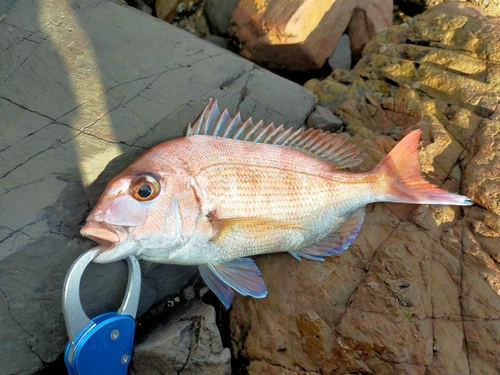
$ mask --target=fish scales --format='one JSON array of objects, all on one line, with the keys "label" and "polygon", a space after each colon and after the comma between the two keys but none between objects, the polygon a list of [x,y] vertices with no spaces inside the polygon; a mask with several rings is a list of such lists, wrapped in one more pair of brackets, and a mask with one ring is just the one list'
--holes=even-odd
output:
[{"label": "fish scales", "polygon": [[[373,194],[367,187],[378,186],[374,182],[375,177],[369,174],[357,174],[357,180],[342,172],[334,170],[331,165],[296,150],[277,146],[235,141],[223,138],[196,136],[184,139],[180,142],[170,142],[153,148],[151,153],[138,160],[133,169],[141,171],[155,162],[156,155],[170,155],[170,158],[162,158],[158,169],[166,169],[176,161],[181,163],[177,170],[180,182],[184,177],[186,185],[189,179],[195,179],[200,205],[211,207],[204,215],[211,213],[217,217],[227,218],[242,217],[252,217],[273,219],[282,223],[289,223],[308,230],[293,228],[270,231],[267,236],[263,234],[266,227],[260,226],[258,235],[240,230],[226,235],[223,243],[235,257],[275,252],[281,249],[296,250],[316,242],[338,227],[343,218],[354,209],[373,200]],[[158,212],[155,227],[168,225]],[[288,188],[283,190],[283,184]]]},{"label": "fish scales", "polygon": [[104,263],[123,258],[131,254],[153,262],[180,264],[197,264],[203,279],[225,306],[229,307],[235,292],[257,298],[265,297],[267,292],[259,270],[248,256],[287,251],[297,259],[319,260],[347,249],[361,228],[367,203],[382,202],[467,205],[473,204],[467,197],[446,192],[421,178],[417,153],[420,131],[410,132],[371,172],[353,173],[343,169],[360,164],[359,150],[340,136],[319,130],[294,130],[241,120],[239,114],[231,119],[226,110],[220,113],[216,102],[210,102],[184,137],[162,143],[149,150],[111,181],[82,229],[82,234],[98,242],[101,250],[95,261]]},{"label": "fish scales", "polygon": [[[374,178],[368,174],[358,174],[359,179],[354,180],[343,172],[334,171],[329,164],[296,150],[275,146],[232,141],[224,138],[202,137],[188,138],[196,151],[192,154],[179,152],[179,156],[190,170],[192,175],[203,187],[209,197],[222,199],[220,209],[228,210],[224,217],[259,216],[254,210],[267,210],[261,204],[272,196],[270,203],[290,214],[302,217],[298,212],[304,212],[304,216],[310,216],[309,210],[325,206],[329,210],[342,208],[338,204],[340,195],[344,195],[344,201],[350,201],[348,195],[359,204],[372,199],[372,194],[364,188],[373,183]],[[268,209],[268,214],[276,216],[280,213]],[[353,192],[349,185],[357,186],[359,190]],[[217,149],[218,153],[206,150]]]}]

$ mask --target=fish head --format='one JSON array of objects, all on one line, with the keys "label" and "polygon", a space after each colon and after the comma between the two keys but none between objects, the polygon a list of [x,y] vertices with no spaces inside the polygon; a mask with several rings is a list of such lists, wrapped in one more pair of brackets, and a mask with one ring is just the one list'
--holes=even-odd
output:
[{"label": "fish head", "polygon": [[[164,176],[150,172],[132,171],[126,170],[111,181],[88,217],[86,223],[81,230],[81,234],[98,243],[102,250],[94,260],[98,263],[106,263],[122,259],[132,254],[137,255],[141,252],[143,244],[162,243],[163,247],[168,247],[169,242],[174,243],[180,237],[175,222],[175,213],[172,207],[172,191]],[[161,237],[161,242],[157,239]]]}]

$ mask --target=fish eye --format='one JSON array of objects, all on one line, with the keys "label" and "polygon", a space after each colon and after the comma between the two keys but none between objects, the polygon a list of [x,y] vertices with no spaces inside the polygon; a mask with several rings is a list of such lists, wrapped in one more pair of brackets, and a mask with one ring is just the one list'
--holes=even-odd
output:
[{"label": "fish eye", "polygon": [[154,199],[159,194],[160,190],[160,184],[156,179],[151,176],[147,175],[143,175],[138,177],[132,181],[130,188],[130,193],[136,200],[141,201],[148,201]]}]

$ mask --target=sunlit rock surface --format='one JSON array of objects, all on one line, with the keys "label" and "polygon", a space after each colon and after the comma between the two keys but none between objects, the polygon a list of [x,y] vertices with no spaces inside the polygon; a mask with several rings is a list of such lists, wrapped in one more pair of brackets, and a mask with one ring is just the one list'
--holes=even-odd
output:
[{"label": "sunlit rock surface", "polygon": [[[299,127],[313,107],[313,95],[301,87],[257,67],[251,63],[137,10],[109,1],[98,0],[70,1],[35,1],[21,0],[1,7],[0,34],[0,296],[0,349],[3,359],[0,363],[0,374],[32,374],[61,355],[67,340],[61,308],[61,294],[65,274],[76,257],[93,244],[79,235],[80,227],[109,180],[149,147],[167,139],[183,135],[188,123],[196,118],[209,97],[217,97],[221,107],[228,107],[231,114],[242,111],[242,116]],[[127,278],[127,269],[123,262],[107,265],[92,265],[83,277],[82,298],[87,312],[90,316],[119,308]],[[141,296],[142,311],[159,299],[176,293],[198,270],[192,267],[158,268],[143,265],[145,271]]]},{"label": "sunlit rock surface", "polygon": [[[500,16],[500,0],[463,0],[470,4],[478,7],[478,10],[482,10],[486,14],[493,16]],[[426,9],[430,8],[447,1],[445,0],[399,0],[399,5],[402,7],[411,8],[416,9],[414,8]],[[480,6],[483,9],[479,9]]]},{"label": "sunlit rock surface", "polygon": [[392,25],[392,1],[354,0],[272,0],[263,2],[256,0],[241,0],[233,13],[231,34],[237,38],[241,45],[240,55],[267,67],[292,71],[306,71],[320,68],[331,55],[339,39],[346,29],[352,14],[355,9],[364,14],[363,26],[367,27],[369,31],[361,30],[373,34],[384,28]]},{"label": "sunlit rock surface", "polygon": [[256,259],[269,291],[266,299],[254,299],[237,296],[231,312],[231,329],[234,354],[249,374],[349,374],[495,374],[500,372],[500,274],[499,147],[498,74],[500,43],[500,23],[498,19],[481,16],[482,12],[467,4],[446,3],[415,18],[412,24],[395,26],[381,32],[365,48],[363,58],[352,73],[336,71],[324,82],[312,81],[307,84],[317,95],[319,104],[329,108],[345,122],[352,141],[364,151],[360,170],[370,170],[406,133],[418,128],[423,130],[419,156],[424,174],[428,180],[450,191],[466,194],[481,206],[463,207],[378,204],[368,206],[366,218],[359,235],[349,249],[339,255],[326,258],[325,262],[297,261],[287,254],[274,254]]}]

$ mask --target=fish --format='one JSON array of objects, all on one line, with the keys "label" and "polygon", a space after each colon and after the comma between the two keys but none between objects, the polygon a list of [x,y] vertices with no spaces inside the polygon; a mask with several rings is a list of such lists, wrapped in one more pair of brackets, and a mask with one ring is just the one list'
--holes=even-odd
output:
[{"label": "fish", "polygon": [[361,164],[360,150],[341,135],[317,129],[297,129],[264,124],[262,120],[254,125],[251,118],[243,122],[239,113],[232,118],[226,108],[221,114],[216,101],[210,100],[193,125],[189,124],[186,136],[161,143],[151,148],[110,181],[81,230],[81,234],[98,243],[100,251],[94,261],[98,263],[112,262],[133,255],[140,259],[160,263],[198,266],[201,277],[226,308],[230,306],[236,292],[256,298],[266,297],[267,290],[259,270],[251,256],[285,251],[297,259],[318,261],[347,249],[355,239],[363,223],[366,205],[378,202],[393,202],[417,204],[472,205],[470,198],[448,192],[426,181],[421,175],[418,153],[421,130],[414,130],[404,137],[374,169],[366,172],[353,172],[346,169]]}]

